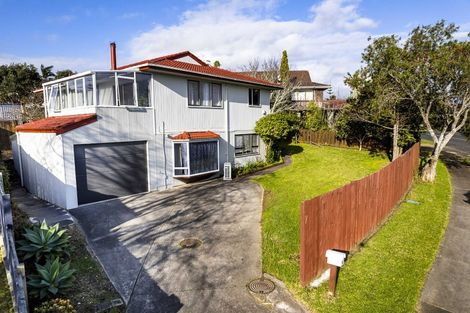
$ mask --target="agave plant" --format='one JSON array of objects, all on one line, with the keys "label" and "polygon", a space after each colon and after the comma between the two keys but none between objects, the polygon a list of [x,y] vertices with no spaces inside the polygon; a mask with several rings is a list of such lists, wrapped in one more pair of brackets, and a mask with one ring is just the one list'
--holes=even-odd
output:
[{"label": "agave plant", "polygon": [[22,234],[25,239],[18,241],[19,246],[18,250],[22,252],[24,260],[34,257],[37,262],[43,258],[49,258],[60,257],[64,255],[69,255],[69,240],[70,236],[67,235],[65,229],[59,229],[59,224],[55,224],[54,226],[48,226],[44,220],[39,227],[36,225],[31,228],[24,228],[24,233]]},{"label": "agave plant", "polygon": [[48,260],[44,266],[37,263],[35,265],[37,273],[36,275],[32,275],[28,281],[28,285],[30,288],[31,295],[42,299],[48,296],[55,296],[62,293],[72,286],[74,278],[75,269],[70,269],[70,262],[65,263],[61,263],[58,257],[52,261]]}]

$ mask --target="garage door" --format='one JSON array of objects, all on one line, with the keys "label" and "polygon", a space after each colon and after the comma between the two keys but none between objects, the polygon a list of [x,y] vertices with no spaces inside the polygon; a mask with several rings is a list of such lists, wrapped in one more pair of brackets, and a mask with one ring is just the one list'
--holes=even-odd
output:
[{"label": "garage door", "polygon": [[147,164],[146,142],[127,142],[123,143],[114,143],[83,145],[74,145],[76,179],[78,198],[78,204],[84,204],[137,193],[148,191]]}]

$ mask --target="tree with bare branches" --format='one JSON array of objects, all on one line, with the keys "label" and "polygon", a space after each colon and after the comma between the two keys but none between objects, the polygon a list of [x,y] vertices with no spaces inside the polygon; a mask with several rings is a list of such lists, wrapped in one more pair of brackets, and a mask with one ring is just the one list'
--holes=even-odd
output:
[{"label": "tree with bare branches", "polygon": [[288,80],[281,81],[280,72],[280,61],[276,58],[268,58],[263,60],[255,59],[251,61],[247,64],[240,67],[240,71],[250,76],[276,83],[282,83],[283,89],[273,91],[270,98],[271,106],[271,113],[277,113],[291,111],[294,109],[294,104],[292,101],[292,93],[297,85]]}]

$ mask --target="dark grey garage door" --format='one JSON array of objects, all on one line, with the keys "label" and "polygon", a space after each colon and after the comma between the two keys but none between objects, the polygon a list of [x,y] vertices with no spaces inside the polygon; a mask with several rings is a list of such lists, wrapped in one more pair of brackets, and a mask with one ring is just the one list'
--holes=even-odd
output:
[{"label": "dark grey garage door", "polygon": [[83,145],[75,145],[74,147],[76,178],[78,198],[78,204],[82,204],[148,191],[147,165],[146,142],[126,142],[124,143],[114,143]]}]

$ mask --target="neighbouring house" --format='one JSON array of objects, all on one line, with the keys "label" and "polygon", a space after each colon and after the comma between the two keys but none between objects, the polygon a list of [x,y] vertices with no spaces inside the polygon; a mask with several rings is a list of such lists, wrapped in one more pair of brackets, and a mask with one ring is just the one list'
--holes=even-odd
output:
[{"label": "neighbouring house", "polygon": [[115,47],[111,45],[111,70],[85,72],[43,84],[45,114],[46,118],[18,126],[13,144],[15,166],[20,174],[23,185],[34,195],[68,209],[87,203],[154,190],[161,190],[203,178],[221,176],[225,162],[230,162],[234,166],[265,158],[265,146],[254,130],[256,121],[270,112],[270,92],[281,87],[277,84],[208,65],[193,54],[187,51],[117,67]]},{"label": "neighbouring house", "polygon": [[328,89],[330,85],[314,82],[312,81],[308,70],[290,70],[289,75],[290,81],[295,87],[292,94],[293,108],[296,111],[306,111],[308,103],[314,101],[318,106],[322,107],[325,100],[323,95],[324,91]]},{"label": "neighbouring house", "polygon": [[4,104],[0,104],[0,150],[11,150],[11,145],[10,136],[14,134],[16,126],[22,123],[23,119],[22,117],[23,111],[23,107],[19,104],[14,104],[6,103]]}]

